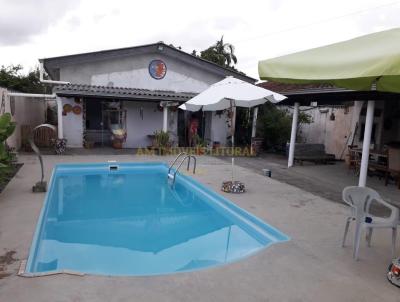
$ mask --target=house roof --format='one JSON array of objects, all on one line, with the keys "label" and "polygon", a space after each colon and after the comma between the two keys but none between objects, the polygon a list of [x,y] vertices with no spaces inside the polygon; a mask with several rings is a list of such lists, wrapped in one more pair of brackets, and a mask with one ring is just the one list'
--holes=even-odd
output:
[{"label": "house roof", "polygon": [[256,85],[264,88],[287,96],[288,98],[278,104],[283,105],[291,105],[298,101],[302,105],[308,105],[312,102],[316,102],[320,105],[333,105],[340,104],[357,100],[362,101],[362,100],[395,101],[398,99],[398,94],[385,92],[376,91],[373,85],[371,91],[357,91],[339,87],[326,83],[304,84],[288,84],[271,81],[259,83]]},{"label": "house roof", "polygon": [[166,101],[185,102],[196,95],[195,93],[154,90],[132,88],[116,87],[100,86],[76,84],[70,84],[66,85],[58,85],[53,88],[53,92],[59,96],[70,97],[79,96],[90,97],[113,98],[132,100],[161,101]]},{"label": "house roof", "polygon": [[161,53],[173,57],[200,68],[210,71],[223,77],[228,76],[233,76],[251,83],[255,83],[257,80],[242,73],[219,65],[209,61],[185,52],[179,49],[161,42],[138,46],[114,49],[91,52],[55,57],[39,59],[39,61],[43,63],[46,71],[52,79],[57,79],[57,69],[63,66],[65,66],[87,62],[94,62],[106,59],[123,57],[141,54],[152,53]]},{"label": "house roof", "polygon": [[264,88],[287,96],[296,95],[306,94],[325,93],[353,91],[345,88],[340,88],[330,84],[325,83],[311,84],[287,84],[270,81],[266,82],[261,82],[256,85]]}]

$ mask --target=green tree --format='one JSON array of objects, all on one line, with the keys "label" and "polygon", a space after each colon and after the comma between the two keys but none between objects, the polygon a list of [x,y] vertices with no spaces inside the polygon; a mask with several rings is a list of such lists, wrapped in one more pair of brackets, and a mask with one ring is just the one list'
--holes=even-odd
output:
[{"label": "green tree", "polygon": [[263,149],[270,151],[284,151],[286,143],[290,138],[291,128],[291,115],[289,115],[287,111],[278,109],[274,104],[268,102],[261,106],[258,117],[257,130],[257,136],[264,138],[263,145]]},{"label": "green tree", "polygon": [[[257,132],[258,136],[264,138],[264,150],[285,152],[286,144],[290,139],[292,119],[292,114],[286,109],[280,109],[272,103],[268,102],[261,106],[260,107],[260,112],[258,117]],[[305,112],[299,112],[298,123],[296,137],[297,142],[301,142],[300,130],[303,125],[312,123],[313,121],[311,116]]]},{"label": "green tree", "polygon": [[309,114],[303,111],[301,111],[299,112],[297,130],[296,137],[296,141],[298,142],[302,142],[302,138],[301,135],[303,127],[303,125],[309,124],[313,122],[312,116]]},{"label": "green tree", "polygon": [[[237,64],[237,58],[235,54],[235,49],[233,45],[229,43],[225,43],[222,36],[220,40],[218,40],[215,44],[204,50],[199,53],[201,58],[215,63],[221,66],[234,69],[234,64]],[[195,50],[193,53],[195,54]]]},{"label": "green tree", "polygon": [[34,93],[45,93],[45,89],[44,85],[40,83],[39,76],[39,69],[37,68],[25,74],[21,72],[23,68],[21,65],[11,65],[6,67],[1,65],[0,70],[0,87],[2,87],[21,92]]}]

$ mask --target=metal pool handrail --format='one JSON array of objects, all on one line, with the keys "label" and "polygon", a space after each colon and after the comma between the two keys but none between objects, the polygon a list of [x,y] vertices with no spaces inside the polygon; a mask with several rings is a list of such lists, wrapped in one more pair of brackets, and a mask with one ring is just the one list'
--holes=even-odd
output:
[{"label": "metal pool handrail", "polygon": [[195,174],[196,169],[197,161],[196,157],[192,155],[186,155],[182,160],[176,169],[173,175],[169,173],[168,174],[168,178],[171,178],[172,180],[172,184],[174,184],[175,183],[176,175],[182,165],[187,158],[188,160],[187,170],[189,170],[190,165],[190,161],[192,157],[194,159],[193,174]]},{"label": "metal pool handrail", "polygon": [[[182,152],[177,155],[179,156],[177,156],[169,167],[168,171],[168,175],[169,175],[172,168],[180,157],[184,155],[188,155],[188,153],[184,152]],[[189,167],[190,159],[188,165],[187,170],[189,170]]]}]

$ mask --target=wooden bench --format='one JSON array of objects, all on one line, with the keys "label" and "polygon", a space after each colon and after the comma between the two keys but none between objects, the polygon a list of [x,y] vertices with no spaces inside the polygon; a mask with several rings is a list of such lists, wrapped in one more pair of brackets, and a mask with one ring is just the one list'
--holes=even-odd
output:
[{"label": "wooden bench", "polygon": [[323,164],[327,164],[331,162],[335,161],[335,154],[328,154],[325,152],[325,148],[323,144],[312,144],[296,143],[295,147],[294,160],[302,165],[304,161],[314,162],[316,164],[318,163]]}]

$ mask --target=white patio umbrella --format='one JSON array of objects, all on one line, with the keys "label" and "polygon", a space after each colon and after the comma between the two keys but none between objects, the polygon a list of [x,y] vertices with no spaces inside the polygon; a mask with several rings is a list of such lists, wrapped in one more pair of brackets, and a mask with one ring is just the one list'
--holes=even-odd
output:
[{"label": "white patio umbrella", "polygon": [[287,98],[282,95],[238,79],[230,76],[212,85],[208,88],[179,107],[184,110],[193,111],[203,110],[204,111],[216,111],[230,108],[233,113],[231,116],[232,154],[232,183],[233,181],[233,174],[234,160],[233,153],[234,149],[235,113],[235,107],[242,107],[249,108],[263,104],[268,101],[272,103],[277,103]]}]

